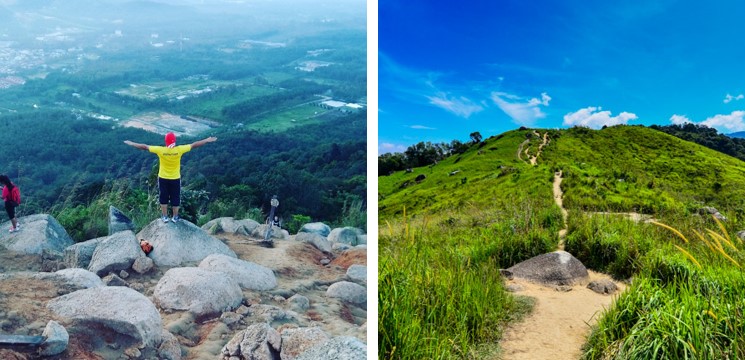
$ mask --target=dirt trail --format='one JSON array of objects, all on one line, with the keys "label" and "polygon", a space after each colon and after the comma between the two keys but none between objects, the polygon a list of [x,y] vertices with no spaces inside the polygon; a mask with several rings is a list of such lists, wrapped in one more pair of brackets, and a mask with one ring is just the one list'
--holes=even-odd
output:
[{"label": "dirt trail", "polygon": [[[549,140],[548,136],[548,132],[546,132],[545,134],[544,132],[542,143],[540,144],[537,152],[536,155],[530,158],[530,162],[533,166],[537,165],[537,159],[540,155],[544,146],[548,144]],[[533,131],[535,135],[540,138],[541,136],[537,131]]]},{"label": "dirt trail", "polygon": [[[553,360],[578,359],[581,354],[581,348],[590,332],[590,326],[596,322],[602,310],[610,306],[615,296],[597,294],[584,286],[579,285],[572,287],[570,291],[559,291],[553,288],[531,283],[523,280],[516,279],[507,282],[508,286],[523,288],[516,295],[534,297],[535,303],[533,311],[526,319],[519,323],[511,326],[506,330],[502,340],[502,353],[500,358],[506,360],[526,360],[549,359]],[[590,271],[590,281],[610,278],[606,275]],[[620,290],[624,289],[623,284],[618,284]]]},{"label": "dirt trail", "polygon": [[563,221],[563,226],[559,233],[559,241],[558,250],[564,250],[565,243],[565,239],[567,232],[567,222],[568,214],[567,210],[563,206],[563,193],[560,186],[563,178],[562,177],[563,173],[560,169],[560,171],[556,172],[554,176],[553,189],[553,193],[555,201],[561,210]]},{"label": "dirt trail", "polygon": [[[545,359],[558,360],[578,359],[581,354],[581,348],[590,332],[592,326],[597,320],[603,310],[610,307],[616,296],[598,294],[587,288],[586,283],[569,287],[558,288],[536,284],[521,279],[505,280],[507,287],[514,289],[517,296],[527,296],[535,299],[533,310],[523,321],[508,326],[500,343],[502,350],[499,359],[510,360],[528,360]],[[563,193],[560,186],[563,174],[561,170],[554,175],[553,192],[556,204],[561,208],[564,226],[559,232],[560,241],[559,250],[564,250],[564,242],[567,231],[567,211],[563,206]],[[613,281],[608,275],[589,271],[589,281],[605,279]],[[617,283],[620,294],[625,288],[624,284]]]}]

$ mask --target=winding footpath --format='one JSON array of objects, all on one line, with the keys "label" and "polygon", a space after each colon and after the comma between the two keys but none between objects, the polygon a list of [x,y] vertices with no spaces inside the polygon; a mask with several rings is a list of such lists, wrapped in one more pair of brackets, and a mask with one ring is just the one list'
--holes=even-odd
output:
[{"label": "winding footpath", "polygon": [[[576,285],[570,288],[558,288],[543,286],[519,279],[505,280],[507,287],[515,290],[517,296],[525,296],[535,299],[533,311],[520,322],[508,326],[500,343],[501,351],[498,359],[509,360],[535,360],[548,359],[552,360],[577,359],[581,356],[581,348],[590,332],[592,326],[597,320],[601,312],[610,306],[615,297],[596,293],[582,285]],[[561,209],[564,225],[559,232],[559,250],[563,250],[567,229],[567,211],[563,206],[563,193],[560,186],[562,179],[562,171],[554,174],[553,188],[554,200]],[[612,280],[609,276],[588,270],[590,281],[605,279]],[[536,158],[530,158],[533,165],[543,146],[549,142],[546,133]],[[620,292],[625,289],[624,284],[618,284]]]}]

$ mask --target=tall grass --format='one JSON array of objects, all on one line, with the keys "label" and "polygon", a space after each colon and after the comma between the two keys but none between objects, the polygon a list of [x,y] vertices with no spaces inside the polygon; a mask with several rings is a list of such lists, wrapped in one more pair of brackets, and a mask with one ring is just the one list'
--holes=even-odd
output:
[{"label": "tall grass", "polygon": [[594,328],[584,349],[583,359],[745,359],[745,276],[741,269],[745,253],[742,242],[738,238],[729,236],[724,225],[717,221],[716,230],[690,231],[694,236],[684,235],[681,231],[663,224],[659,224],[672,238],[670,243],[655,250],[647,257],[632,285],[601,318]]},{"label": "tall grass", "polygon": [[[526,312],[525,304],[517,301],[504,290],[498,269],[555,249],[558,240],[553,229],[561,223],[555,219],[558,208],[539,211],[542,216],[530,213],[530,208],[516,204],[514,208],[491,211],[452,214],[435,218],[419,217],[410,220],[404,213],[400,222],[384,222],[379,230],[379,359],[457,359],[480,358],[480,345],[490,344],[493,348],[501,335],[503,323]],[[531,216],[510,216],[519,209]]]}]

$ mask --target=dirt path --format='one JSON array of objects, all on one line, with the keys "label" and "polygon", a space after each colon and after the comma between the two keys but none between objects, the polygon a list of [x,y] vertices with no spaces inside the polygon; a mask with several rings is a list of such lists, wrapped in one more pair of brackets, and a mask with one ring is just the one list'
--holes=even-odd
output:
[{"label": "dirt path", "polygon": [[[596,322],[602,310],[610,306],[615,296],[597,294],[584,286],[573,286],[570,291],[558,291],[554,288],[531,283],[523,280],[516,279],[507,282],[508,286],[522,288],[516,295],[535,298],[535,303],[533,311],[525,320],[508,328],[503,337],[501,359],[508,360],[524,360],[549,359],[553,360],[578,359],[581,354],[581,348],[590,332],[590,326]],[[610,278],[606,275],[597,273],[590,271],[590,281]],[[623,284],[618,284],[620,289],[624,289]]]},{"label": "dirt path", "polygon": [[[581,354],[581,348],[590,332],[592,324],[596,322],[601,312],[611,305],[616,296],[598,294],[587,288],[586,283],[569,287],[558,288],[536,284],[520,279],[506,280],[507,287],[515,291],[517,296],[527,296],[535,299],[533,310],[523,321],[511,325],[506,329],[500,344],[502,351],[499,358],[505,360],[526,360],[543,359],[560,360],[578,359]],[[567,211],[563,206],[563,193],[560,187],[563,173],[559,171],[554,174],[553,191],[555,202],[561,209],[564,226],[559,232],[559,250],[563,250],[567,229]],[[612,280],[608,275],[589,271],[589,281],[605,279]],[[617,283],[620,293],[625,289],[625,285]]]},{"label": "dirt path", "polygon": [[563,193],[560,186],[563,178],[562,177],[563,173],[560,169],[560,171],[555,173],[554,177],[553,188],[553,193],[555,201],[561,210],[563,221],[563,228],[559,232],[559,241],[558,250],[564,250],[565,243],[565,239],[567,232],[567,222],[568,214],[567,210],[563,206]]},{"label": "dirt path", "polygon": [[[533,166],[537,165],[537,159],[540,155],[544,146],[548,144],[549,140],[548,136],[548,132],[544,133],[542,142],[539,146],[536,155],[530,158],[530,162]],[[534,132],[534,134],[540,138],[541,136],[538,132]]]}]

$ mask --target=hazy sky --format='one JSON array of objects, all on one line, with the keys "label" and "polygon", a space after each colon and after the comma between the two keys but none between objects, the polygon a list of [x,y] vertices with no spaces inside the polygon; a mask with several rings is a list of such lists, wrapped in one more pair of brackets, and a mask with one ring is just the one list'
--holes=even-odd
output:
[{"label": "hazy sky", "polygon": [[684,122],[704,123],[725,133],[745,130],[745,47],[742,40],[745,2],[732,0],[705,3],[697,1],[638,1],[626,2],[563,0],[552,1],[506,0],[457,2],[413,0],[378,0],[379,84],[379,153],[402,150],[419,141],[448,142],[454,139],[467,140],[470,132],[479,131],[485,137],[520,127],[555,128],[582,125],[594,128],[617,124],[665,125]]}]

